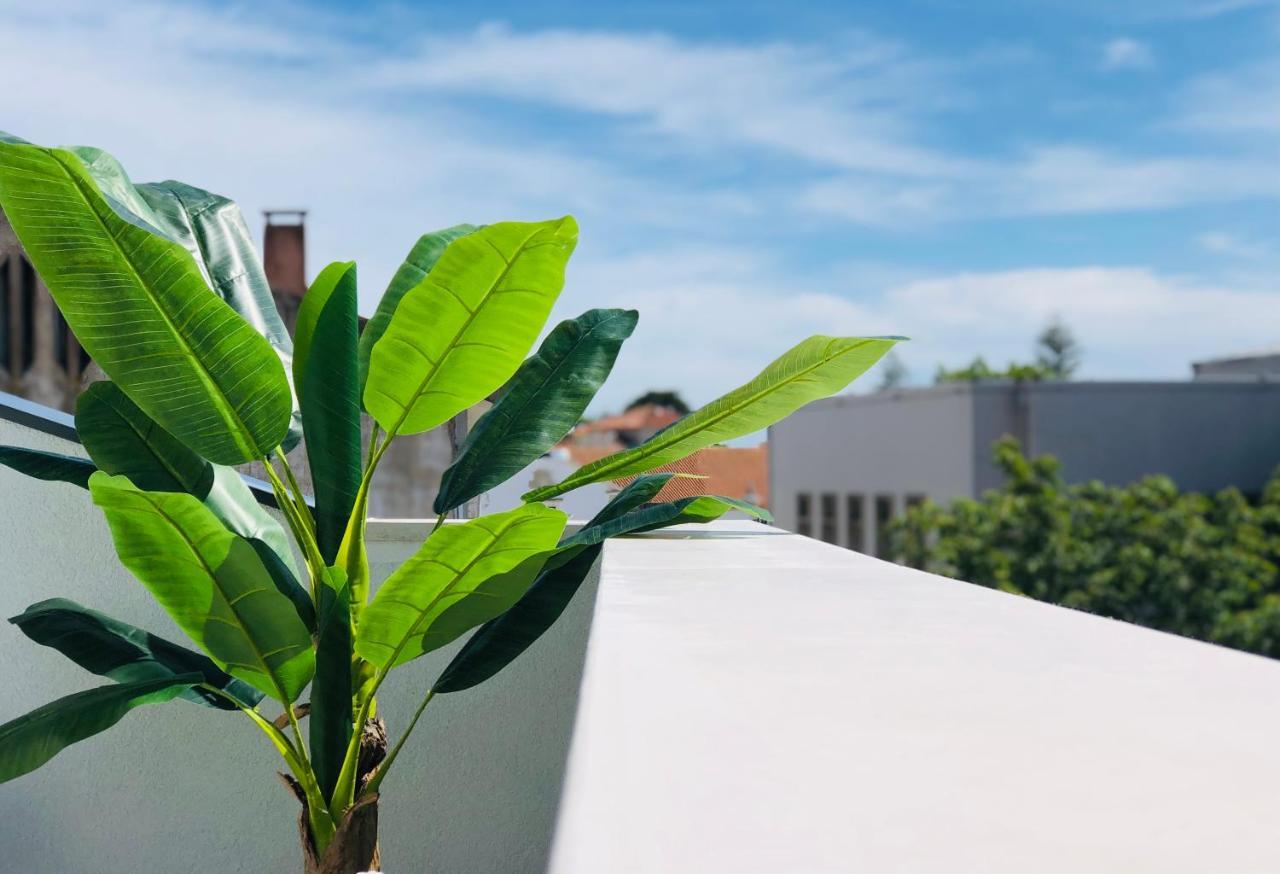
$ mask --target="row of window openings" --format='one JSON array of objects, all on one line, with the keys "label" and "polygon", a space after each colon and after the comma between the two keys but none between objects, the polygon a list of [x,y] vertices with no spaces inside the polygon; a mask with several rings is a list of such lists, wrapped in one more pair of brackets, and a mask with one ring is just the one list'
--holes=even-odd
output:
[{"label": "row of window openings", "polygon": [[[8,259],[0,263],[0,367],[25,374],[35,362],[36,304],[37,283],[33,268],[24,257],[19,262],[17,295],[13,294],[11,288],[12,273]],[[52,320],[53,356],[60,366],[68,366],[68,350],[73,347],[77,358],[73,363],[77,373],[82,373],[89,363],[89,357],[75,339],[66,321],[55,305],[49,308]],[[18,346],[16,350],[12,347],[15,308],[19,323]],[[16,360],[12,354],[18,352]]]},{"label": "row of window openings", "polygon": [[[861,552],[866,552],[866,512],[867,496],[860,494],[843,495],[845,507],[843,540],[840,535],[839,505],[841,496],[834,493],[823,493],[817,496],[817,537],[823,541]],[[875,555],[886,557],[889,551],[888,537],[890,524],[895,514],[896,501],[893,494],[877,494],[872,497],[874,512],[871,536],[875,545]],[[813,537],[815,533],[814,495],[800,492],[796,497],[797,534]],[[907,510],[925,501],[924,495],[912,494],[905,497],[904,502]]]}]

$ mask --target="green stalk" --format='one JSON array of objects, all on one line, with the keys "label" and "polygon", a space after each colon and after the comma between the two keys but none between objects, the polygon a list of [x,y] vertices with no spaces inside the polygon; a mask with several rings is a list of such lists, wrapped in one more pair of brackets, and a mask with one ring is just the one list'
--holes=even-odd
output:
[{"label": "green stalk", "polygon": [[433,698],[436,690],[432,689],[427,694],[417,709],[410,723],[387,757],[380,765],[362,794],[371,794],[377,792],[383,779],[391,767],[408,738],[413,731],[427,705]]}]

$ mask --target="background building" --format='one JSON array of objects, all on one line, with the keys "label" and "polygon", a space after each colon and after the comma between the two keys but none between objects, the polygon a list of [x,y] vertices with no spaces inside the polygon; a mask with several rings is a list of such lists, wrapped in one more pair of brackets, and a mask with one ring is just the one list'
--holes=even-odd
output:
[{"label": "background building", "polygon": [[1096,480],[1121,485],[1151,474],[1168,474],[1182,489],[1208,492],[1234,485],[1246,494],[1257,493],[1280,461],[1280,382],[1198,380],[1182,383],[1117,382],[963,383],[861,396],[842,396],[812,403],[769,430],[772,510],[781,527],[860,551],[883,555],[886,524],[907,506],[928,498],[936,502],[976,496],[1002,482],[991,460],[992,443],[1006,434],[1017,438],[1028,455],[1050,454],[1059,458],[1066,482]]}]

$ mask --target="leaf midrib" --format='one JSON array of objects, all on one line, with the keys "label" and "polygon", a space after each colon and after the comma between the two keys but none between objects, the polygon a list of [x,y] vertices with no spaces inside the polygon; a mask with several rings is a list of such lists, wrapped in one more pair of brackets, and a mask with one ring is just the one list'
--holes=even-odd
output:
[{"label": "leaf midrib", "polygon": [[[683,438],[700,433],[761,398],[785,387],[841,356],[854,351],[871,340],[860,340],[856,344],[829,357],[825,356],[818,362],[781,381],[752,394],[736,405],[732,405],[723,412],[714,415],[696,429],[689,429],[663,441],[659,438],[616,455],[611,463],[606,459],[593,469],[591,465],[584,467],[559,485],[603,473],[607,473],[634,460],[647,458]],[[560,486],[550,486],[549,489],[556,489]]]},{"label": "leaf midrib", "polygon": [[215,379],[207,371],[198,357],[158,301],[150,286],[142,277],[130,259],[126,256],[116,235],[99,214],[92,199],[84,192],[82,180],[66,166],[62,157],[54,149],[47,152],[71,183],[72,187],[84,202],[97,223],[101,226],[126,266],[144,292],[152,306],[191,362],[198,378],[222,401],[227,413],[240,431],[231,435],[236,444],[240,444],[242,433],[252,444],[246,447],[258,454],[254,457],[262,456],[250,431],[239,417],[238,412]]},{"label": "leaf midrib", "polygon": [[[481,301],[469,312],[462,325],[445,347],[438,360],[430,366],[426,376],[420,381],[409,402],[405,404],[401,413],[392,428],[388,429],[388,439],[396,436],[415,405],[427,391],[429,385],[456,347],[459,339],[471,326],[479,314],[488,304],[494,292],[509,275],[522,251],[528,247],[530,241],[546,228],[539,226],[521,241],[514,254],[508,259],[488,237],[482,238],[504,263],[503,270],[486,291]],[[401,302],[425,283],[430,281],[430,272],[425,278],[405,293]],[[436,264],[447,255],[447,248]],[[459,304],[466,308],[459,298]]]},{"label": "leaf midrib", "polygon": [[282,702],[287,702],[288,698],[273,668],[265,661],[265,657],[250,633],[244,619],[236,608],[220,584],[217,576],[195,544],[173,517],[156,502],[147,497],[145,492],[139,491],[138,494],[176,531],[183,542],[205,570],[213,586],[228,609],[236,618],[238,628],[274,686]]}]

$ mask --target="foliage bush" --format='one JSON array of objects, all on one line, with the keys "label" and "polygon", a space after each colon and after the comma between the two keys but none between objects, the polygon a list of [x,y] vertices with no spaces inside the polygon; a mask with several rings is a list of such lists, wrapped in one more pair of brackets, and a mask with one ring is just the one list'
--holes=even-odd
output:
[{"label": "foliage bush", "polygon": [[1025,458],[1017,441],[1006,437],[994,446],[994,461],[1007,478],[1003,488],[943,507],[927,502],[911,509],[893,524],[891,546],[896,560],[918,568],[1013,593],[1271,657],[1280,656],[1280,471],[1273,477],[1260,497],[1251,502],[1235,487],[1211,495],[1179,491],[1170,477],[1153,475],[1121,488],[1094,482],[1067,486],[1062,477],[1060,463],[1052,456]]}]

